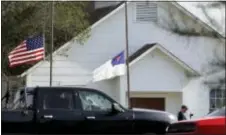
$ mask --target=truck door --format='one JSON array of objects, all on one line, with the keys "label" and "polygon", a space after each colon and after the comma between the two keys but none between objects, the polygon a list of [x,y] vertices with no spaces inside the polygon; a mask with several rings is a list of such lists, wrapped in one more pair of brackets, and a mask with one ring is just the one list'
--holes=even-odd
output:
[{"label": "truck door", "polygon": [[83,116],[85,120],[82,125],[86,132],[84,132],[88,134],[95,133],[102,133],[106,134],[117,133],[131,133],[132,131],[132,113],[130,112],[125,112],[117,113],[115,114],[111,113],[112,109],[112,104],[113,106],[114,101],[109,98],[104,94],[96,91],[92,91],[80,90],[78,96],[81,103],[81,109],[83,112]]},{"label": "truck door", "polygon": [[76,110],[76,93],[73,92],[72,89],[64,88],[45,88],[47,89],[42,88],[38,93],[38,97],[37,101],[38,105],[37,105],[39,109],[38,108],[36,116],[37,120],[37,129],[39,134],[58,134],[60,133],[65,134],[70,133],[68,134],[75,133],[79,133],[80,128],[80,124],[84,119],[81,114],[81,111]]}]

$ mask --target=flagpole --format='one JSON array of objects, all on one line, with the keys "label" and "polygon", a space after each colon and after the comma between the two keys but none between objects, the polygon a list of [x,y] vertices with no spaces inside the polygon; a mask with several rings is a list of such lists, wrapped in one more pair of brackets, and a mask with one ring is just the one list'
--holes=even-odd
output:
[{"label": "flagpole", "polygon": [[54,1],[52,1],[51,5],[52,3],[51,8],[51,17],[52,15],[51,22],[51,30],[52,28],[51,33],[52,37],[51,35],[51,40],[50,55],[50,88],[52,85],[52,56],[53,46],[54,42],[53,44],[54,38],[53,40],[54,36],[54,31],[53,27],[54,21]]},{"label": "flagpole", "polygon": [[46,20],[46,7],[45,5],[45,10],[43,14],[44,15],[43,24],[43,34],[42,32],[43,40],[44,54],[44,60],[46,60],[46,49],[45,38],[45,34]]},{"label": "flagpole", "polygon": [[129,48],[128,33],[128,20],[127,5],[127,1],[125,1],[125,30],[126,44],[125,49],[126,47],[125,51],[126,49],[126,68],[127,76],[126,74],[127,80],[127,90],[128,106],[130,108],[132,108],[130,96],[130,79],[129,64],[129,59],[128,61],[129,55]]},{"label": "flagpole", "polygon": [[45,31],[43,29],[43,35],[42,33],[43,38],[43,42],[44,52],[44,61],[46,58],[46,53],[45,55],[46,51],[45,38]]}]

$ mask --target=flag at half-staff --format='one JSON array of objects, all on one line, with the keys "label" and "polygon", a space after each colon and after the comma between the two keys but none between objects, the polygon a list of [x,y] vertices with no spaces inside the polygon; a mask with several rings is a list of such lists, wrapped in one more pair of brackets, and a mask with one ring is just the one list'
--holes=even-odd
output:
[{"label": "flag at half-staff", "polygon": [[44,37],[42,35],[38,35],[38,36],[31,37],[26,39],[9,53],[8,57],[9,59],[9,66],[12,67],[18,66],[20,65],[27,64],[35,62],[42,60],[45,56],[44,41]]},{"label": "flag at half-staff", "polygon": [[111,59],[106,62],[102,65],[94,70],[93,73],[93,82],[101,81],[104,80],[111,79],[115,77],[124,75],[125,73],[125,62],[124,51],[122,51],[122,52],[115,56]]}]

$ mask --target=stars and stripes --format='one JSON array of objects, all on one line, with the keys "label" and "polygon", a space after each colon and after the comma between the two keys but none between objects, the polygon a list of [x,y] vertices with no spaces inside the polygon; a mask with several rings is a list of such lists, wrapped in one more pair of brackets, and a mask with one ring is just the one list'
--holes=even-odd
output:
[{"label": "stars and stripes", "polygon": [[44,57],[45,49],[44,51],[43,39],[44,41],[43,36],[39,35],[39,36],[32,37],[25,40],[9,53],[8,57],[9,59],[9,66],[12,67],[18,66],[24,64],[25,64],[42,60]]}]

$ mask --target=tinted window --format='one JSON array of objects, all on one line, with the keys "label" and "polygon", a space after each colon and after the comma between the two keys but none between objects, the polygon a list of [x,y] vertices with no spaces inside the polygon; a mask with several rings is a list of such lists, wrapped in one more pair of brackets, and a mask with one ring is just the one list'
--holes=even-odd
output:
[{"label": "tinted window", "polygon": [[226,116],[225,107],[222,108],[217,110],[212,112],[213,113],[211,113],[206,116],[212,116],[210,117],[219,116]]},{"label": "tinted window", "polygon": [[44,101],[43,108],[46,109],[72,109],[73,107],[73,100],[72,96],[73,97],[71,92],[63,91],[59,91],[57,90],[53,92],[46,92],[44,96]]},{"label": "tinted window", "polygon": [[86,111],[107,111],[111,110],[112,104],[110,100],[106,97],[101,94],[96,92],[86,91],[80,91],[79,93],[79,97],[81,101],[82,105],[82,109]]}]

